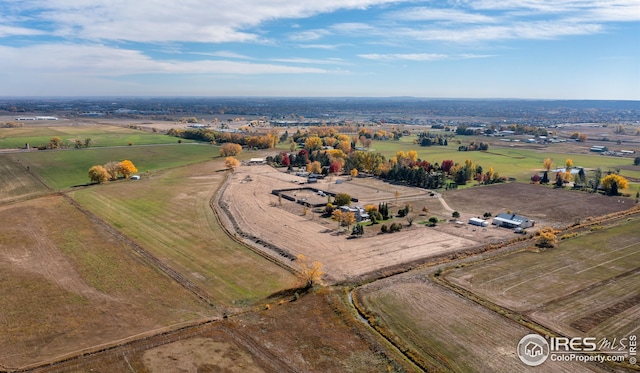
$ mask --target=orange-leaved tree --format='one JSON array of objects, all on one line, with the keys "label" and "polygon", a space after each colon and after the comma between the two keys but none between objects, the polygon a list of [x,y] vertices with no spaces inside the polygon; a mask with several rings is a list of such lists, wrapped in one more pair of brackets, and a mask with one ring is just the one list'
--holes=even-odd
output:
[{"label": "orange-leaved tree", "polygon": [[537,233],[538,237],[536,241],[536,246],[543,248],[553,248],[557,242],[557,231],[551,227],[545,227],[540,229]]},{"label": "orange-leaved tree", "polygon": [[221,146],[220,151],[220,155],[225,157],[230,156],[235,156],[239,154],[242,150],[242,146],[238,144],[232,143],[226,143]]},{"label": "orange-leaved tree", "polygon": [[133,163],[129,160],[124,160],[120,162],[119,166],[119,170],[122,175],[126,178],[128,178],[134,173],[138,172],[138,170]]},{"label": "orange-leaved tree", "polygon": [[104,167],[99,165],[95,165],[90,168],[88,172],[88,175],[91,181],[95,183],[103,183],[109,180],[109,175],[107,171]]},{"label": "orange-leaved tree", "polygon": [[546,158],[543,162],[543,168],[548,171],[550,171],[552,167],[553,163],[553,160],[550,158]]},{"label": "orange-leaved tree", "polygon": [[300,254],[296,257],[296,261],[300,267],[300,271],[298,274],[298,278],[301,284],[300,284],[304,289],[308,289],[315,285],[320,283],[321,278],[324,273],[322,270],[322,263],[318,261],[312,262],[314,263],[309,263],[308,259],[304,255]]},{"label": "orange-leaved tree", "polygon": [[225,160],[225,167],[233,172],[238,165],[239,165],[239,161],[236,158],[232,157],[226,157]]}]

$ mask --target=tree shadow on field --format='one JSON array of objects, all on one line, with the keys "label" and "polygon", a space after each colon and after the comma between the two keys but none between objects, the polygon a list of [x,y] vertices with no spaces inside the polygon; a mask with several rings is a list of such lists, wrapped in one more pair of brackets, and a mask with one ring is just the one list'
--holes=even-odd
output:
[{"label": "tree shadow on field", "polygon": [[283,299],[291,301],[295,301],[299,297],[308,293],[314,288],[312,287],[300,286],[298,287],[290,288],[277,291],[273,293],[266,297],[266,299],[271,301],[279,299]]}]

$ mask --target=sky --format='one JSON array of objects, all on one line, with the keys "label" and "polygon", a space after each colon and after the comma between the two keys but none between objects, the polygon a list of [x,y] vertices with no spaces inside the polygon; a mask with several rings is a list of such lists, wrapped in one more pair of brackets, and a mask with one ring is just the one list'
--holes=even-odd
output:
[{"label": "sky", "polygon": [[407,96],[435,98],[604,99],[613,100],[640,100],[640,0],[442,0],[434,1],[365,0],[0,0],[0,96],[191,96],[376,97]]}]

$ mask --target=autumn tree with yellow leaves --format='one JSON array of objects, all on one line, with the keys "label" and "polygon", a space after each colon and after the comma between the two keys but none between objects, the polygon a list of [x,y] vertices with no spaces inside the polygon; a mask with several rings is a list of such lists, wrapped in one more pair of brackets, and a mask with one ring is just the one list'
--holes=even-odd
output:
[{"label": "autumn tree with yellow leaves", "polygon": [[553,160],[550,158],[546,158],[543,162],[543,167],[546,171],[550,171],[553,165]]},{"label": "autumn tree with yellow leaves", "polygon": [[138,170],[133,163],[129,160],[124,160],[119,163],[119,172],[125,177],[123,178],[128,178],[133,174],[137,172],[138,172]]},{"label": "autumn tree with yellow leaves", "polygon": [[232,143],[224,143],[220,148],[220,155],[224,157],[233,156],[239,155],[242,150],[242,146],[238,144]]},{"label": "autumn tree with yellow leaves", "polygon": [[536,246],[542,248],[552,248],[556,246],[557,240],[557,231],[550,227],[545,227],[540,229],[537,233]]},{"label": "autumn tree with yellow leaves", "polygon": [[304,289],[309,289],[315,285],[320,284],[321,278],[324,273],[322,270],[322,263],[318,261],[310,262],[304,255],[300,254],[296,257],[296,261],[300,267],[300,270],[297,275],[300,285]]},{"label": "autumn tree with yellow leaves", "polygon": [[236,158],[232,157],[226,157],[225,160],[225,167],[229,170],[233,172],[235,169],[235,168],[239,166],[239,162]]},{"label": "autumn tree with yellow leaves", "polygon": [[616,174],[610,174],[602,178],[601,183],[603,189],[610,195],[617,195],[619,190],[627,189],[629,185],[627,179],[626,179],[620,175]]},{"label": "autumn tree with yellow leaves", "polygon": [[103,183],[109,180],[109,175],[105,168],[104,167],[99,165],[95,165],[90,168],[88,172],[88,175],[91,181],[95,183]]}]

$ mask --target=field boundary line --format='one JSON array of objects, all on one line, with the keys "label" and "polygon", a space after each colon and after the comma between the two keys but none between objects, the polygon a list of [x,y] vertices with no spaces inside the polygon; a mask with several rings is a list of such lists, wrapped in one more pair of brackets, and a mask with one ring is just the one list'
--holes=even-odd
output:
[{"label": "field boundary line", "polygon": [[26,365],[14,368],[5,367],[7,373],[13,373],[26,372],[39,368],[52,367],[56,365],[82,357],[94,355],[120,347],[132,344],[142,340],[149,339],[161,335],[169,335],[179,331],[202,326],[221,320],[216,317],[183,322],[174,324],[164,327],[158,328],[140,333],[131,336],[78,350],[66,353],[53,358],[36,363]]},{"label": "field boundary line", "polygon": [[[575,274],[579,274],[598,267],[623,258],[636,254],[640,251],[638,250],[637,250],[629,254],[625,255],[606,261],[594,266],[575,272]],[[625,247],[623,249],[640,244],[640,241],[636,243]]]},{"label": "field boundary line", "polygon": [[[218,223],[227,236],[253,252],[287,270],[293,274],[298,274],[297,270],[291,266],[264,251],[259,249],[237,237],[239,236],[248,239],[256,244],[264,247],[268,250],[273,250],[275,254],[279,254],[282,257],[294,261],[296,258],[288,252],[269,242],[262,240],[258,237],[249,235],[242,231],[230,212],[221,204],[221,197],[224,193],[229,182],[230,174],[227,173],[224,177],[224,181],[220,185],[210,200],[210,207]],[[222,220],[220,213],[224,214],[231,224],[235,232],[232,232],[226,224]]]},{"label": "field boundary line", "polygon": [[124,242],[143,258],[151,265],[157,268],[198,298],[206,303],[215,309],[216,305],[211,300],[209,294],[188,279],[183,275],[166,264],[108,223],[99,217],[83,207],[76,201],[65,193],[60,193],[69,203],[87,216],[92,221],[100,226],[108,232]]}]

